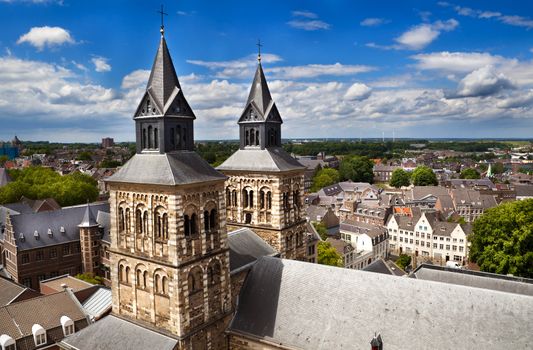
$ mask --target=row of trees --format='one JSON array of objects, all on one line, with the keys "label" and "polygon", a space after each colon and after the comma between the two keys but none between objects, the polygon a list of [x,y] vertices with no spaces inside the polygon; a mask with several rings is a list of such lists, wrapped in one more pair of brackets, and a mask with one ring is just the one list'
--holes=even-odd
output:
[{"label": "row of trees", "polygon": [[416,186],[423,186],[438,185],[438,181],[436,176],[432,169],[426,166],[419,166],[411,173],[408,172],[401,168],[399,168],[393,171],[389,184],[394,187],[398,188],[408,186],[412,183]]},{"label": "row of trees", "polygon": [[10,177],[13,181],[0,189],[0,204],[12,203],[20,200],[23,196],[32,199],[54,198],[61,206],[66,206],[82,204],[88,201],[95,201],[98,197],[99,192],[97,187],[97,183],[94,179],[87,175],[76,172],[65,176],[61,176],[50,168],[38,167],[31,167],[21,170],[9,170]]},{"label": "row of trees", "polygon": [[322,188],[339,182],[340,181],[345,181],[350,180],[356,182],[364,182],[373,183],[373,163],[369,158],[360,156],[349,156],[342,159],[339,166],[339,170],[328,168],[320,169],[315,175],[313,179],[313,184],[311,188],[311,192],[316,192]]}]

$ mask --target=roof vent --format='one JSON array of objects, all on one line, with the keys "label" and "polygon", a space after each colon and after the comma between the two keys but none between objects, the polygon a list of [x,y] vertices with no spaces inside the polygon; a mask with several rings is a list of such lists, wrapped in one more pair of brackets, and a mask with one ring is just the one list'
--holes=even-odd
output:
[{"label": "roof vent", "polygon": [[65,235],[66,231],[64,227],[65,226],[61,226],[60,229],[60,231],[63,235],[64,233]]},{"label": "roof vent", "polygon": [[39,233],[36,229],[34,232],[34,238],[37,240],[39,240],[40,236],[39,237]]},{"label": "roof vent", "polygon": [[441,231],[445,231],[447,229],[443,226],[441,226]]},{"label": "roof vent", "polygon": [[51,228],[48,228],[48,229],[47,233],[49,237],[52,237],[53,236],[53,232],[52,232]]},{"label": "roof vent", "polygon": [[25,240],[24,233],[20,233],[19,236],[19,240],[22,242],[26,241]]}]

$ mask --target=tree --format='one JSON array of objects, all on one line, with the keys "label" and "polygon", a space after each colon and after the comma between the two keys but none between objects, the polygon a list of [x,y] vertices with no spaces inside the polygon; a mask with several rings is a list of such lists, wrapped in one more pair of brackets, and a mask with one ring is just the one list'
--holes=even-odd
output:
[{"label": "tree", "polygon": [[503,163],[499,162],[495,162],[491,167],[492,173],[497,174],[501,174],[505,171]]},{"label": "tree", "polygon": [[331,168],[325,168],[318,171],[316,175],[313,179],[313,184],[311,188],[311,192],[315,192],[319,190],[324,187],[329,186],[338,182],[339,182],[340,178],[339,172],[335,169]]},{"label": "tree", "polygon": [[1,155],[0,158],[0,167],[3,167],[5,164],[9,159],[7,155]]},{"label": "tree", "polygon": [[86,161],[91,161],[92,159],[91,153],[87,151],[83,151],[85,152],[81,152],[77,157],[77,160]]},{"label": "tree", "polygon": [[400,254],[399,258],[395,261],[396,265],[402,269],[403,270],[405,270],[406,267],[410,265],[411,261],[411,256],[404,254]]},{"label": "tree", "polygon": [[342,257],[338,254],[334,247],[329,242],[319,241],[317,251],[318,259],[318,263],[324,265],[343,267]]},{"label": "tree", "polygon": [[436,176],[432,169],[426,166],[418,166],[411,175],[411,180],[415,186],[421,186],[438,185],[437,177]]},{"label": "tree", "polygon": [[389,184],[391,186],[398,188],[406,186],[409,186],[410,182],[410,174],[402,168],[398,168],[393,171]]},{"label": "tree", "polygon": [[488,210],[473,223],[473,232],[468,238],[471,243],[470,252],[470,259],[478,264],[482,271],[504,274],[510,274],[529,278],[533,278],[533,199],[509,202]]},{"label": "tree", "polygon": [[78,274],[74,277],[76,278],[95,285],[103,285],[103,278],[99,276],[97,276],[91,273],[85,273],[81,274]]},{"label": "tree", "polygon": [[460,174],[460,178],[463,179],[480,179],[480,175],[477,170],[476,170],[472,168],[467,168],[463,170],[462,170]]},{"label": "tree", "polygon": [[362,156],[353,156],[351,157],[347,157],[342,160],[340,164],[339,169],[340,176],[342,180],[351,180],[355,182],[362,182],[373,183],[374,174],[373,173],[373,168],[374,164],[369,158]]},{"label": "tree", "polygon": [[326,240],[328,237],[327,232],[327,228],[325,224],[320,222],[312,222],[313,225],[317,232],[320,236],[322,240]]}]

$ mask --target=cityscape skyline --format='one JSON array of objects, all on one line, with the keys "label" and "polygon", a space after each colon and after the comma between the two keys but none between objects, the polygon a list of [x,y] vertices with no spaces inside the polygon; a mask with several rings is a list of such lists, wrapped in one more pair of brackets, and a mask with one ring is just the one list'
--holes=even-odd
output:
[{"label": "cityscape skyline", "polygon": [[[186,2],[165,4],[166,37],[185,94],[197,116],[195,138],[199,140],[237,139],[236,124],[242,110],[257,61],[256,42],[261,38],[265,72],[285,123],[283,137],[287,139],[342,138],[391,138],[394,130],[396,138],[527,138],[533,125],[533,49],[523,45],[533,27],[531,5],[515,2],[501,4],[486,2],[481,9],[473,2],[454,3],[409,1],[400,5],[389,2],[364,6],[342,2],[327,6],[319,2],[273,3],[267,10],[255,5]],[[47,140],[61,142],[95,142],[107,135],[119,141],[133,141],[131,117],[145,86],[158,38],[159,17],[157,5],[123,2],[80,4],[67,1],[4,1],[0,2],[0,19],[9,24],[0,39],[0,117],[2,124],[0,139],[9,140],[15,134],[25,140]]]}]

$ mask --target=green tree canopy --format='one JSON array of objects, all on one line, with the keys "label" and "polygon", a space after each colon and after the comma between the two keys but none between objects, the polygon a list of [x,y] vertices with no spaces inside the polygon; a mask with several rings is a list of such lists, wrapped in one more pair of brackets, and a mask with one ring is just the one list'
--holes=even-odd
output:
[{"label": "green tree canopy", "polygon": [[502,174],[505,170],[503,163],[499,162],[495,162],[491,167],[492,173],[497,174]]},{"label": "green tree canopy", "polygon": [[22,196],[32,199],[54,198],[61,206],[67,206],[86,203],[88,201],[95,201],[98,197],[98,193],[97,182],[89,176],[78,172],[73,173],[65,176],[61,176],[50,168],[38,167],[30,167],[16,172],[11,172],[13,181],[0,189],[0,204],[11,203],[19,201]]},{"label": "green tree canopy", "polygon": [[92,159],[91,153],[87,151],[83,151],[77,156],[77,160],[86,161],[91,161]]},{"label": "green tree canopy", "polygon": [[311,192],[316,192],[322,188],[336,183],[340,181],[340,177],[339,173],[336,169],[330,168],[326,168],[319,170],[313,179],[313,184],[311,188]]},{"label": "green tree canopy", "polygon": [[533,198],[524,201],[508,202],[488,210],[478,219],[473,224],[473,233],[468,237],[471,243],[470,252],[470,259],[478,264],[483,271],[504,274],[510,274],[529,278],[533,278]]},{"label": "green tree canopy", "polygon": [[317,232],[323,240],[326,240],[328,238],[326,225],[320,222],[312,222],[313,225]]},{"label": "green tree canopy", "polygon": [[411,175],[411,180],[415,186],[423,186],[438,185],[437,177],[436,176],[432,169],[426,166],[418,166]]},{"label": "green tree canopy", "polygon": [[410,265],[411,261],[411,256],[405,254],[401,254],[395,263],[403,270],[405,270],[406,267]]},{"label": "green tree canopy", "polygon": [[480,179],[480,175],[478,171],[472,168],[467,168],[463,170],[462,170],[460,174],[460,178],[463,179]]},{"label": "green tree canopy", "polygon": [[398,168],[393,171],[389,184],[391,186],[398,188],[411,185],[410,184],[410,174],[402,168]]},{"label": "green tree canopy", "polygon": [[342,257],[338,254],[334,247],[328,242],[320,241],[317,248],[318,262],[320,264],[332,266],[343,267]]},{"label": "green tree canopy", "polygon": [[355,182],[362,182],[373,183],[373,168],[374,164],[369,158],[362,156],[351,156],[343,159],[340,164],[339,169],[340,176],[342,180],[351,180]]}]

